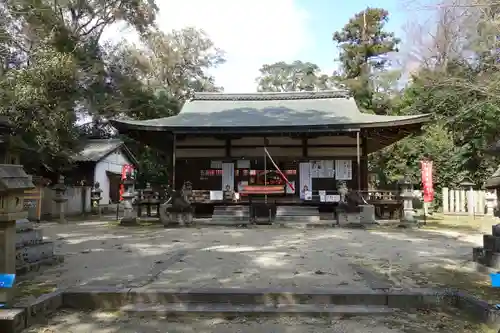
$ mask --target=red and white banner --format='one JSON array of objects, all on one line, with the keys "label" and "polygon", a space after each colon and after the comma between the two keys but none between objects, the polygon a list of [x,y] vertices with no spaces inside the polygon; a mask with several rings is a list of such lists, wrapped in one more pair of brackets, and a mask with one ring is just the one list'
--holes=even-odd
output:
[{"label": "red and white banner", "polygon": [[[126,177],[128,173],[133,174],[134,168],[135,167],[131,164],[126,164],[122,166],[121,177],[122,182]],[[122,183],[120,186],[120,201],[124,200],[123,199],[122,195],[124,192],[125,191],[124,186]]]},{"label": "red and white banner", "polygon": [[424,202],[429,203],[427,202],[432,202],[434,197],[433,180],[432,174],[433,172],[433,162],[428,160],[423,160],[420,162],[421,166],[421,173],[423,189],[423,198]]}]

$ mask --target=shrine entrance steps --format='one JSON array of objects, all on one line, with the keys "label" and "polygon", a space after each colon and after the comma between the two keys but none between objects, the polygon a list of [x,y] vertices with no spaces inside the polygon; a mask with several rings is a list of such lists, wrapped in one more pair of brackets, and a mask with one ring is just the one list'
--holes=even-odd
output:
[{"label": "shrine entrance steps", "polygon": [[210,224],[229,225],[235,225],[250,224],[250,207],[242,205],[232,205],[230,206],[215,206],[214,209],[211,220],[204,222]]},{"label": "shrine entrance steps", "polygon": [[[264,207],[255,203],[255,206],[239,205],[225,205],[215,206],[213,211],[212,218],[204,223],[216,225],[243,225],[250,224],[252,220],[257,224],[273,224],[285,226],[300,226],[326,224],[321,219],[318,207],[310,206],[303,206],[281,205],[272,207],[268,206]],[[255,215],[253,220],[251,215]]]},{"label": "shrine entrance steps", "polygon": [[318,207],[310,206],[278,206],[276,209],[276,213],[274,223],[279,224],[283,224],[287,225],[294,224],[316,224],[320,223],[320,213]]}]

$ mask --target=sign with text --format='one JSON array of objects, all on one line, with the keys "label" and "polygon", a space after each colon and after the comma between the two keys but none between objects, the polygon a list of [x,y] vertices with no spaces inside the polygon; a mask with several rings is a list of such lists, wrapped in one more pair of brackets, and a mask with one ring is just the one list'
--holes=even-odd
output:
[{"label": "sign with text", "polygon": [[433,201],[434,196],[433,181],[432,176],[433,162],[428,160],[423,160],[420,162],[421,166],[421,173],[423,189],[423,198],[424,202],[428,203]]}]

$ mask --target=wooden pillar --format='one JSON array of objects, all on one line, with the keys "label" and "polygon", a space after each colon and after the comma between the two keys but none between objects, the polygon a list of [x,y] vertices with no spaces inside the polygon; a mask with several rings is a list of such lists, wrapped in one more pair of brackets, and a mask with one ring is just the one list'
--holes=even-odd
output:
[{"label": "wooden pillar", "polygon": [[172,165],[171,175],[172,181],[171,180],[172,189],[175,190],[176,188],[176,181],[175,183],[176,173],[175,171],[176,167],[176,135],[174,132],[172,140],[172,161],[171,165]]},{"label": "wooden pillar", "polygon": [[362,138],[362,146],[361,167],[361,187],[362,191],[367,191],[368,189],[368,150],[367,143],[368,141],[365,134],[364,134]]}]

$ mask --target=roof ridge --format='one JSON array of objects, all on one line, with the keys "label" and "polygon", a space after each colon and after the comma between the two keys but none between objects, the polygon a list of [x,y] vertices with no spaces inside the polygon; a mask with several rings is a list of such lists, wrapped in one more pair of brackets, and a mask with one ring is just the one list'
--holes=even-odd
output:
[{"label": "roof ridge", "polygon": [[230,101],[273,100],[289,100],[312,99],[350,98],[350,93],[346,90],[329,90],[327,91],[311,91],[289,92],[268,92],[246,93],[224,93],[202,92],[196,92],[191,100],[194,101],[198,100],[201,101]]}]

